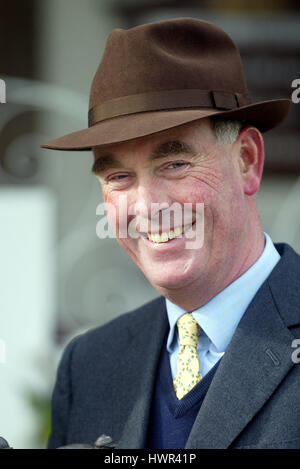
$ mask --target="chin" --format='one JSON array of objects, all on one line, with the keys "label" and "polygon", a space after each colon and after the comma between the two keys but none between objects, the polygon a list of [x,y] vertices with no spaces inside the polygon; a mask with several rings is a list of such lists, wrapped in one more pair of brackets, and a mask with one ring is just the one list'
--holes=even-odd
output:
[{"label": "chin", "polygon": [[192,272],[188,271],[184,273],[183,272],[179,273],[175,271],[167,273],[167,272],[161,273],[163,272],[157,273],[144,271],[145,275],[152,285],[158,290],[163,289],[175,290],[186,287],[195,281],[197,277],[196,273],[193,274]]}]

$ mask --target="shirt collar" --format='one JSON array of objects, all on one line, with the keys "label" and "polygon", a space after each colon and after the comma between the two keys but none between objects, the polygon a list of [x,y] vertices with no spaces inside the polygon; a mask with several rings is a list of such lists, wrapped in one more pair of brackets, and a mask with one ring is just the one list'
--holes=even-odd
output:
[{"label": "shirt collar", "polygon": [[[263,252],[254,264],[241,276],[205,304],[192,313],[200,327],[209,338],[216,348],[218,352],[225,352],[228,345],[241,318],[258,290],[269,275],[279,260],[280,256],[268,234],[264,232],[266,241]],[[174,347],[174,336],[177,320],[186,312],[180,307],[166,299],[166,306],[170,328],[167,344],[167,350],[171,353]]]}]

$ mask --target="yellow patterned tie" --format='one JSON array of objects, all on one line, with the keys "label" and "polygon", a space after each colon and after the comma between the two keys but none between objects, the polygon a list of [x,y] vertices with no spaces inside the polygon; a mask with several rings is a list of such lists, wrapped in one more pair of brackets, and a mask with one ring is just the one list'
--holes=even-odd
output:
[{"label": "yellow patterned tie", "polygon": [[200,332],[200,328],[191,313],[186,313],[178,319],[177,324],[179,340],[179,347],[180,345],[177,361],[177,373],[173,383],[177,398],[180,399],[192,389],[202,378],[199,368],[199,362],[196,348]]}]

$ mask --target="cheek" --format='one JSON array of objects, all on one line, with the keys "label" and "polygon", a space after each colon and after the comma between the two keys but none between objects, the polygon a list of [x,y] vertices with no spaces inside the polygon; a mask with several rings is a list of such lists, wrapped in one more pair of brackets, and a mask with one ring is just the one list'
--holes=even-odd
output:
[{"label": "cheek", "polygon": [[105,206],[105,211],[110,228],[111,228],[115,235],[117,235],[118,231],[119,223],[120,212],[117,198],[113,196],[109,193],[104,190],[103,189],[102,195],[103,193],[103,199]]},{"label": "cheek", "polygon": [[202,203],[208,198],[209,194],[209,188],[205,186],[206,185],[194,178],[189,178],[180,183],[176,183],[172,188],[173,200],[183,205],[186,203],[190,203],[194,206],[198,203]]},{"label": "cheek", "polygon": [[119,196],[119,194],[115,194],[111,192],[103,190],[103,198],[108,219],[111,220],[112,218],[116,218],[118,220],[122,211],[122,205],[121,200]]},{"label": "cheek", "polygon": [[213,218],[214,231],[222,237],[229,239],[236,239],[244,229],[247,218],[247,206],[243,194],[238,186],[232,180],[232,184],[228,187],[224,188],[217,200],[213,200],[211,207],[211,211]]},{"label": "cheek", "polygon": [[[238,179],[231,173],[225,175],[224,178],[219,178],[211,184],[206,180],[205,182],[193,178],[186,184],[178,192],[182,201],[189,202],[193,204],[193,210],[196,210],[197,204],[204,203],[204,211],[206,230],[209,231],[228,232],[231,226],[235,226],[238,222],[244,218],[245,201],[244,200],[242,188]],[[177,200],[180,198],[178,194]],[[226,179],[226,185],[224,182]]]},{"label": "cheek", "polygon": [[103,197],[105,205],[105,209],[107,218],[109,225],[115,236],[120,245],[123,247],[128,244],[131,240],[129,227],[129,223],[134,216],[129,214],[129,210],[130,204],[129,200],[126,195],[115,194],[109,193],[103,193]]},{"label": "cheek", "polygon": [[178,193],[176,198],[181,204],[188,203],[191,207],[192,212],[201,213],[204,207],[204,216],[207,224],[210,225],[212,217],[217,214],[217,208],[222,202],[222,198],[221,194],[207,184],[205,184],[201,181],[193,179],[186,183],[182,189],[176,192]]}]

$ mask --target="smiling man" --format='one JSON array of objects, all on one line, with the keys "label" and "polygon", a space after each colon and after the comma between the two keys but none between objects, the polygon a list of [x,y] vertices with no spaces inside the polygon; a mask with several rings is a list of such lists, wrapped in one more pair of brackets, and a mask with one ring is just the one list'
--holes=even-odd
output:
[{"label": "smiling man", "polygon": [[[129,236],[117,239],[123,248],[162,295],[187,311],[192,311],[202,305],[246,271],[257,259],[263,251],[264,237],[259,222],[254,195],[259,186],[263,164],[263,144],[261,134],[256,128],[248,126],[242,129],[235,143],[231,144],[219,143],[209,117],[200,121],[150,136],[115,145],[108,148],[96,148],[93,170],[101,181],[104,200],[108,207],[108,219],[110,219],[110,205],[117,214],[117,234],[119,230],[118,219],[127,218],[119,205],[120,195],[126,195],[127,203],[124,207],[136,205],[135,218],[139,236],[135,238]],[[167,233],[160,224],[148,235],[148,230],[139,231],[139,226],[151,226],[151,217],[155,217],[152,206],[166,206],[161,215],[176,203],[184,212],[185,204],[192,204],[192,219],[196,220],[196,205],[200,201],[205,207],[204,236],[204,245],[197,249],[187,249],[187,237],[190,231],[203,228],[195,223],[182,236],[182,226],[170,226],[172,233],[179,229],[178,236],[168,240],[152,239],[155,234]]]},{"label": "smiling man", "polygon": [[92,443],[103,433],[111,436],[119,448],[300,448],[299,369],[292,360],[292,342],[300,332],[300,259],[287,244],[274,245],[268,235],[262,231],[258,215],[255,196],[261,181],[264,158],[263,132],[277,126],[288,113],[290,102],[285,99],[251,103],[249,97],[238,50],[230,38],[218,27],[202,20],[180,18],[112,32],[93,82],[90,95],[89,128],[59,138],[44,145],[45,148],[69,150],[89,149],[94,151],[93,172],[101,182],[109,223],[114,226],[116,239],[160,294],[159,298],[100,327],[73,339],[66,349],[60,364],[52,404],[52,430],[48,447],[53,448],[71,443]]}]

